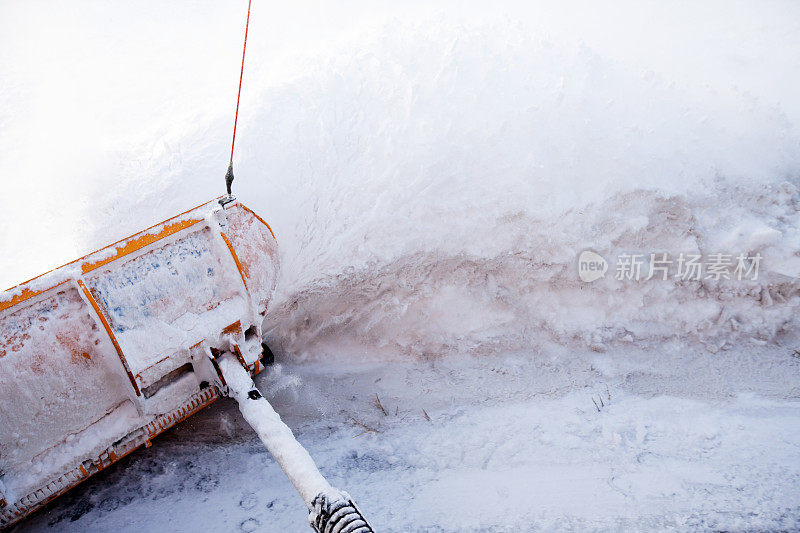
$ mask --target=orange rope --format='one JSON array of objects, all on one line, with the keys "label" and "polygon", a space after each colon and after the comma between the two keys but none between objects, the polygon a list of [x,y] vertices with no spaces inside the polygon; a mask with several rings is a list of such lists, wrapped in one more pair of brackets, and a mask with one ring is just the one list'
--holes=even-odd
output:
[{"label": "orange rope", "polygon": [[230,159],[230,163],[232,164],[234,147],[235,143],[236,130],[238,119],[239,104],[241,91],[244,64],[249,23],[251,0],[248,0],[248,8],[245,32],[241,67],[239,84],[238,88],[236,108],[232,142]]}]

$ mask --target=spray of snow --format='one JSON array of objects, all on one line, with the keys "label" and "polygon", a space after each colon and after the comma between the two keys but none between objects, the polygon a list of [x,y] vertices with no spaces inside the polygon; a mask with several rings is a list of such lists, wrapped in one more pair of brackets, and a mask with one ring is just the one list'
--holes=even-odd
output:
[{"label": "spray of snow", "polygon": [[[320,37],[319,49],[274,50],[273,15],[254,12],[236,165],[236,192],[270,221],[278,237],[283,268],[274,312],[267,323],[270,341],[292,357],[318,357],[333,354],[332,338],[402,355],[537,345],[540,339],[570,339],[603,347],[626,337],[640,342],[674,336],[699,339],[716,352],[733,331],[740,339],[772,342],[796,327],[800,240],[798,228],[799,106],[786,86],[800,47],[791,33],[800,18],[758,7],[758,14],[776,30],[770,35],[749,29],[750,7],[727,10],[710,44],[705,26],[689,26],[679,38],[666,25],[634,51],[639,34],[632,23],[616,39],[596,33],[586,16],[503,4],[491,18],[474,6],[451,18],[417,5],[383,13],[364,8],[368,22],[361,34]],[[94,248],[220,193],[229,127],[224,84],[215,80],[202,95],[159,93],[176,101],[197,96],[204,114],[189,121],[169,114],[170,128],[119,148],[117,161],[106,161],[92,175],[114,176],[113,185],[98,178],[92,187],[108,186],[78,218],[84,222],[72,241]],[[761,279],[755,283],[616,283],[611,279],[584,287],[578,282],[574,261],[588,247],[611,259],[624,252],[761,253],[764,257]],[[682,63],[659,48],[664,41],[686,53],[694,41],[703,40],[703,52]],[[2,272],[20,272],[32,250],[7,241],[3,246],[18,250]],[[116,105],[145,106],[139,92],[114,92]],[[221,64],[236,57],[234,45],[207,54]],[[198,71],[188,64],[172,72],[157,71],[162,81]],[[42,226],[18,213],[4,224]],[[617,9],[636,22],[643,12],[629,6]],[[778,70],[752,60],[760,50]],[[215,79],[232,69],[208,69]],[[239,20],[224,15],[232,33]],[[7,229],[2,238],[11,240],[20,230]],[[678,9],[663,20],[683,19]],[[20,124],[13,113],[5,123]],[[8,175],[26,171],[11,166]]]}]

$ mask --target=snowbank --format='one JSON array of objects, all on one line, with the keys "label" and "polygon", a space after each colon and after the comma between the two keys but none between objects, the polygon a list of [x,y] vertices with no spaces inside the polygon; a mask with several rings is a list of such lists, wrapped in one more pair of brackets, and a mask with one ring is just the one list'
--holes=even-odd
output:
[{"label": "snowbank", "polygon": [[[773,341],[794,327],[800,243],[797,227],[800,105],[794,97],[800,54],[797,7],[792,4],[704,6],[615,5],[600,13],[580,1],[562,8],[501,3],[491,14],[475,5],[455,13],[413,3],[403,7],[353,6],[353,12],[321,8],[312,15],[255,8],[237,152],[235,190],[269,220],[278,236],[284,266],[272,336],[291,355],[318,353],[328,333],[415,354],[486,347],[531,345],[544,336],[602,345],[610,340],[691,336],[719,349],[732,329],[738,338]],[[24,187],[48,187],[50,193],[10,207],[2,216],[3,272],[8,285],[219,194],[224,172],[238,40],[205,42],[205,23],[238,36],[238,13],[210,5],[188,11],[147,4],[108,13],[94,5],[81,15],[79,36],[52,13],[30,31],[49,32],[43,49],[63,38],[70,46],[54,52],[64,61],[45,74],[30,65],[43,60],[44,49],[24,50],[21,32],[3,32],[7,45],[23,55],[4,59],[2,148],[4,175],[20,177]],[[577,255],[589,247],[612,260],[624,252],[762,253],[761,275],[756,283],[579,283],[575,274]],[[11,3],[5,24],[27,24],[33,9]],[[113,35],[89,28],[110,17],[117,29]],[[25,109],[44,101],[63,105],[35,111],[36,123]],[[600,20],[615,28],[611,33],[599,30]],[[89,86],[106,101],[81,92]],[[75,134],[57,129],[67,120]],[[77,112],[93,122],[69,120]]]}]

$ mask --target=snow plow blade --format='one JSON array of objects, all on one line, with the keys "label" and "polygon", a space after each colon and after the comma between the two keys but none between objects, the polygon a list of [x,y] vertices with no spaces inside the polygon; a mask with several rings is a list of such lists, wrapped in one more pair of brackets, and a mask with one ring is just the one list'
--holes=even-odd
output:
[{"label": "snow plow blade", "polygon": [[160,433],[217,399],[219,371],[214,357],[223,352],[232,353],[253,376],[262,370],[261,324],[275,286],[279,264],[275,239],[269,226],[245,206],[232,199],[222,206],[216,199],[0,294],[0,530],[14,523],[57,496],[154,438]]}]

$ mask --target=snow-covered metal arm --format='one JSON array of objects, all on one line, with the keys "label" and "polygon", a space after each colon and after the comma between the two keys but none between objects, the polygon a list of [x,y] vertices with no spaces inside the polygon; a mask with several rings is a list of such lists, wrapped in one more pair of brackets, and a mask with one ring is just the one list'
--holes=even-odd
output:
[{"label": "snow-covered metal arm", "polygon": [[219,367],[228,390],[228,395],[236,399],[243,417],[254,429],[308,506],[310,524],[318,533],[346,532],[351,533],[369,533],[373,530],[347,493],[331,486],[319,471],[309,453],[295,438],[289,427],[281,420],[278,414],[256,388],[249,374],[233,356],[224,356],[219,362]]}]

